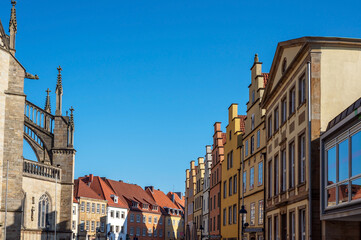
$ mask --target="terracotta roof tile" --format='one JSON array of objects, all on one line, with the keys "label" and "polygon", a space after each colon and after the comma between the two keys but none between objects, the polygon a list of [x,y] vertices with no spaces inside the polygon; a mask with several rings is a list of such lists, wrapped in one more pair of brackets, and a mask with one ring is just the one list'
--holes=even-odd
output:
[{"label": "terracotta roof tile", "polygon": [[75,186],[74,197],[76,198],[83,197],[90,198],[94,199],[103,200],[103,198],[87,185],[81,178],[78,179],[74,181]]},{"label": "terracotta roof tile", "polygon": [[[158,205],[159,206],[161,207],[161,210],[163,210],[163,213],[167,213],[165,209],[166,208],[168,208],[181,210],[183,209],[179,208],[177,204],[171,201],[172,200],[168,198],[162,191],[153,189],[153,191],[148,188],[146,191],[149,195],[151,195]],[[177,215],[175,214],[170,214],[173,215]]]},{"label": "terracotta roof tile", "polygon": [[179,208],[184,209],[185,203],[185,199],[183,195],[182,200],[179,196],[179,195],[173,192],[169,192],[167,195],[169,199],[172,199],[172,195],[174,196],[174,200],[176,204],[177,204]]},{"label": "terracotta roof tile", "polygon": [[262,75],[264,78],[264,86],[263,87],[265,88],[267,84],[269,76],[269,73],[262,73]]}]

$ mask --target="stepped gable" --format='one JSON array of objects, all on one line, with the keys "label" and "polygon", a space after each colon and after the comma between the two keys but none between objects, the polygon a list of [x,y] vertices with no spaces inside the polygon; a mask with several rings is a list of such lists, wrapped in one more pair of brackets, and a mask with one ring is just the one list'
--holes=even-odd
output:
[{"label": "stepped gable", "polygon": [[238,116],[240,119],[240,131],[245,132],[245,120],[247,116],[245,115],[238,115]]},{"label": "stepped gable", "polygon": [[269,75],[269,73],[262,73],[262,75],[264,78],[264,89],[266,86],[268,81]]}]

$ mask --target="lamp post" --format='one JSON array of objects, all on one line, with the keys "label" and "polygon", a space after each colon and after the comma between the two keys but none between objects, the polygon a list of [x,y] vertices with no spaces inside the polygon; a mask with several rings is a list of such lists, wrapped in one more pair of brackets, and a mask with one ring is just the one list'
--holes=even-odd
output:
[{"label": "lamp post", "polygon": [[243,240],[244,235],[244,231],[245,229],[248,225],[248,223],[244,223],[244,214],[247,214],[247,212],[244,206],[245,205],[242,205],[240,210],[239,212],[242,216],[241,224],[242,222],[241,229],[241,234],[242,240]]}]

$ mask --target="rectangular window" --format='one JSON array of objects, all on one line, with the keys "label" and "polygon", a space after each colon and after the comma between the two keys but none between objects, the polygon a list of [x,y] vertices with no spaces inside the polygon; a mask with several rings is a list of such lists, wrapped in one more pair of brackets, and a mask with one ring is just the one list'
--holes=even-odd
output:
[{"label": "rectangular window", "polygon": [[210,197],[210,211],[212,211],[212,205],[213,207],[212,203],[213,199],[214,198]]},{"label": "rectangular window", "polygon": [[351,177],[361,174],[361,132],[359,132],[351,136]]},{"label": "rectangular window", "polygon": [[299,239],[304,240],[306,240],[306,218],[305,209],[303,209],[299,211],[299,227],[300,225],[299,229],[300,233],[299,235],[300,235]]},{"label": "rectangular window", "polygon": [[260,139],[261,141],[260,136],[260,130],[258,130],[257,133],[257,148],[261,147],[260,146]]},{"label": "rectangular window", "polygon": [[90,204],[91,203],[87,202],[87,211],[89,214],[90,210]]},{"label": "rectangular window", "polygon": [[273,195],[273,180],[272,161],[271,159],[268,163],[268,196],[270,199]]},{"label": "rectangular window", "polygon": [[235,195],[237,192],[237,184],[238,186],[237,181],[237,175],[234,175],[233,180],[234,184],[233,185],[233,191]]},{"label": "rectangular window", "polygon": [[301,105],[305,102],[306,98],[306,84],[305,75],[303,75],[299,80],[299,105]]},{"label": "rectangular window", "polygon": [[99,215],[100,211],[100,204],[97,204],[97,212]]},{"label": "rectangular window", "polygon": [[[119,226],[116,226],[115,230],[117,234],[119,231]],[[138,236],[139,236],[139,235],[138,234]]]},{"label": "rectangular window", "polygon": [[274,111],[274,131],[276,132],[278,130],[279,126],[279,111],[278,106]]},{"label": "rectangular window", "polygon": [[161,228],[159,231],[159,237],[162,237],[163,236],[163,232]]},{"label": "rectangular window", "polygon": [[247,173],[245,170],[243,173],[243,192],[246,192],[247,180]]},{"label": "rectangular window", "polygon": [[233,211],[232,207],[229,207],[228,211],[229,209],[228,214],[228,224],[231,225],[232,223],[232,211]]},{"label": "rectangular window", "polygon": [[264,201],[262,200],[259,201],[258,216],[258,224],[261,225],[263,224],[264,212]]},{"label": "rectangular window", "polygon": [[157,224],[158,220],[158,218],[156,217],[154,217],[154,224]]},{"label": "rectangular window", "polygon": [[80,231],[84,231],[84,220],[81,220],[80,223]]},{"label": "rectangular window", "polygon": [[291,212],[290,215],[290,236],[291,236],[290,240],[294,240],[296,239],[295,230],[295,212]]},{"label": "rectangular window", "polygon": [[86,222],[86,229],[85,230],[89,231],[90,229],[90,222],[88,219]]},{"label": "rectangular window", "polygon": [[272,218],[268,218],[268,240],[272,240],[273,238],[273,236],[272,231],[273,233],[272,228]]},{"label": "rectangular window", "polygon": [[157,237],[157,229],[154,229],[154,237]]},{"label": "rectangular window", "polygon": [[110,211],[110,217],[113,218],[114,218],[114,211],[112,211],[114,210]]},{"label": "rectangular window", "polygon": [[130,222],[134,222],[134,214],[132,214],[134,213],[130,214]]},{"label": "rectangular window", "polygon": [[163,219],[164,218],[160,217],[159,222],[160,225],[164,224],[163,223]]},{"label": "rectangular window", "polygon": [[138,214],[136,216],[136,222],[138,222],[139,224],[141,216]]},{"label": "rectangular window", "polygon": [[254,187],[254,167],[251,167],[250,170],[250,183],[249,188],[251,191]]},{"label": "rectangular window", "polygon": [[223,211],[223,226],[226,226],[227,219],[226,212],[226,208],[224,208]]},{"label": "rectangular window", "polygon": [[123,210],[121,213],[121,218],[124,219],[125,217],[125,212]]},{"label": "rectangular window", "polygon": [[255,203],[251,203],[250,206],[250,225],[255,225]]},{"label": "rectangular window", "polygon": [[281,151],[281,155],[282,161],[281,160],[282,168],[282,173],[281,183],[282,189],[281,187],[282,192],[285,192],[286,190],[286,176],[287,172],[286,163],[286,151],[285,149]]},{"label": "rectangular window", "polygon": [[92,221],[91,224],[91,231],[94,232],[95,230],[95,221]]},{"label": "rectangular window", "polygon": [[275,195],[278,195],[279,193],[279,163],[278,156],[275,156],[274,163],[274,185]]},{"label": "rectangular window", "polygon": [[267,127],[268,133],[268,138],[271,138],[272,136],[272,116],[271,114],[268,118],[267,126],[268,128]]},{"label": "rectangular window", "polygon": [[140,227],[137,227],[136,230],[136,236],[140,236]]},{"label": "rectangular window", "polygon": [[152,217],[150,215],[148,218],[148,223],[152,223]]},{"label": "rectangular window", "polygon": [[233,180],[232,182],[232,176],[229,180],[229,187],[228,192],[229,190],[229,196],[232,196],[233,191],[232,184]]},{"label": "rectangular window", "polygon": [[274,235],[275,233],[274,238],[275,240],[279,240],[280,239],[279,236],[279,223],[278,216],[275,216],[274,219]]},{"label": "rectangular window", "polygon": [[304,183],[305,182],[306,166],[306,157],[305,159],[306,151],[305,134],[304,134],[299,137],[299,173],[299,179],[300,183]]},{"label": "rectangular window", "polygon": [[121,226],[121,231],[120,229],[121,233],[124,233],[124,226]]},{"label": "rectangular window", "polygon": [[146,236],[146,228],[143,228],[143,234],[141,235]]},{"label": "rectangular window", "polygon": [[101,232],[104,232],[105,230],[105,223],[103,222],[101,222]]},{"label": "rectangular window", "polygon": [[232,150],[229,154],[229,168],[232,168],[233,166],[233,152]]},{"label": "rectangular window", "polygon": [[72,221],[72,229],[75,230],[76,228],[76,221]]},{"label": "rectangular window", "polygon": [[296,94],[295,87],[293,87],[290,91],[290,96],[289,111],[289,115],[291,115],[295,112],[296,98]]},{"label": "rectangular window", "polygon": [[105,214],[105,204],[102,204],[102,214]]},{"label": "rectangular window", "polygon": [[282,124],[286,122],[287,118],[287,98],[285,97],[281,102],[281,122]]},{"label": "rectangular window", "polygon": [[248,140],[246,140],[245,145],[245,156],[248,156]]},{"label": "rectangular window", "polygon": [[92,203],[92,213],[95,213],[95,203]]},{"label": "rectangular window", "polygon": [[252,114],[251,119],[251,130],[253,130],[255,126],[255,116],[256,115]]},{"label": "rectangular window", "polygon": [[251,141],[250,146],[251,144],[250,149],[250,153],[253,154],[254,152],[254,136],[251,137]]},{"label": "rectangular window", "polygon": [[226,181],[224,181],[223,186],[223,197],[226,198],[227,196],[227,185]]},{"label": "rectangular window", "polygon": [[233,224],[236,224],[237,222],[237,215],[238,217],[237,209],[237,205],[235,205],[237,204],[233,205]]},{"label": "rectangular window", "polygon": [[262,185],[263,183],[263,162],[260,162],[258,165],[258,186]]},{"label": "rectangular window", "polygon": [[85,202],[83,202],[85,201],[81,202],[81,212],[84,212],[85,210]]},{"label": "rectangular window", "polygon": [[152,235],[152,228],[149,228],[148,231],[148,236],[151,237]]},{"label": "rectangular window", "polygon": [[295,149],[294,142],[292,142],[289,146],[289,184],[290,188],[294,188],[295,186]]},{"label": "rectangular window", "polygon": [[134,227],[130,227],[130,235],[133,236],[134,234]]},{"label": "rectangular window", "polygon": [[116,211],[116,218],[120,218],[120,212],[118,211]]}]

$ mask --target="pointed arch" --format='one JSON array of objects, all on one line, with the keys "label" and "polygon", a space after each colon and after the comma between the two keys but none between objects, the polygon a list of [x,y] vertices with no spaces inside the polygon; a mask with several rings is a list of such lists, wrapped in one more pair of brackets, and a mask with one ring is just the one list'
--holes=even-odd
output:
[{"label": "pointed arch", "polygon": [[39,228],[43,229],[48,228],[52,225],[51,217],[51,207],[52,205],[50,195],[46,192],[39,198],[38,203],[38,228]]}]

